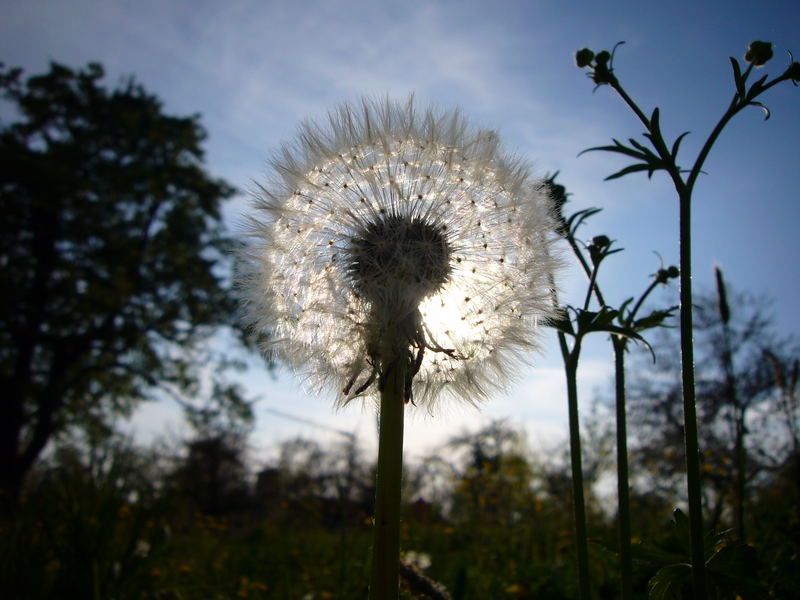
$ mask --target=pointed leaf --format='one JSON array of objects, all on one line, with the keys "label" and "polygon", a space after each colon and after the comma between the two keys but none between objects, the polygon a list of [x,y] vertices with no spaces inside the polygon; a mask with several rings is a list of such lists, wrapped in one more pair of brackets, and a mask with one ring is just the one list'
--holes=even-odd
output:
[{"label": "pointed leaf", "polygon": [[656,356],[653,348],[641,335],[629,327],[617,326],[607,326],[601,330],[603,331],[620,336],[621,336],[627,339],[631,339],[639,343],[649,351],[654,363],[656,360]]},{"label": "pointed leaf", "polygon": [[675,141],[672,148],[671,153],[673,160],[676,159],[679,147],[684,137],[690,133],[688,130],[679,136]]},{"label": "pointed leaf", "polygon": [[657,106],[653,111],[650,121],[650,129],[653,135],[648,137],[656,148],[665,146],[662,133],[660,127],[660,110]]},{"label": "pointed leaf", "polygon": [[757,107],[762,109],[764,111],[765,115],[764,119],[765,121],[769,119],[771,115],[771,114],[768,108],[762,104],[763,103],[753,101],[750,104]]},{"label": "pointed leaf", "polygon": [[680,509],[675,509],[673,512],[672,525],[675,536],[682,546],[687,554],[690,552],[691,542],[691,533],[689,519]]},{"label": "pointed leaf", "polygon": [[588,218],[602,211],[602,209],[594,207],[578,211],[569,217],[566,222],[568,231],[573,235],[580,225]]},{"label": "pointed leaf", "polygon": [[659,125],[660,109],[658,107],[654,108],[654,109],[650,119],[650,123],[651,129],[655,130],[659,130]]},{"label": "pointed leaf", "polygon": [[572,323],[566,310],[560,309],[557,317],[549,321],[548,325],[561,332],[571,336],[575,335]]},{"label": "pointed leaf", "polygon": [[735,85],[736,87],[737,93],[740,97],[744,98],[746,93],[745,90],[744,81],[742,78],[741,69],[737,60],[733,57],[729,57],[733,68]]},{"label": "pointed leaf", "polygon": [[682,587],[689,581],[691,574],[691,568],[689,564],[675,564],[664,567],[658,571],[648,583],[649,600],[680,600],[682,597]]},{"label": "pointed leaf", "polygon": [[623,325],[625,324],[625,320],[626,318],[625,313],[629,305],[633,302],[634,298],[630,297],[624,301],[620,307],[618,311],[619,312],[618,316],[620,324]]},{"label": "pointed leaf", "polygon": [[[648,148],[633,138],[629,138],[630,144],[642,152],[645,156],[652,155],[652,151]],[[644,134],[645,138],[646,137],[652,141],[649,134]]]},{"label": "pointed leaf", "polygon": [[612,323],[617,316],[619,314],[617,310],[605,308],[599,312],[593,321],[593,325],[596,327],[603,327],[607,326]]},{"label": "pointed leaf", "polygon": [[644,330],[661,326],[666,319],[672,316],[674,312],[678,309],[677,305],[665,310],[655,310],[648,315],[634,321],[632,325],[632,329],[638,332]]},{"label": "pointed leaf", "polygon": [[602,151],[613,152],[627,155],[634,158],[643,159],[647,158],[645,154],[634,150],[623,145],[616,145],[614,146],[601,146],[589,148],[582,151],[578,156],[591,151]]},{"label": "pointed leaf", "polygon": [[649,164],[643,163],[631,165],[607,177],[603,180],[607,181],[622,177],[628,174],[636,172],[645,171],[651,172],[653,170]]},{"label": "pointed leaf", "polygon": [[576,318],[579,335],[584,335],[594,330],[592,324],[599,313],[595,311],[583,310],[579,310]]},{"label": "pointed leaf", "polygon": [[762,92],[764,82],[768,79],[768,75],[765,75],[759,79],[752,84],[747,94],[747,98],[750,99],[755,97]]}]

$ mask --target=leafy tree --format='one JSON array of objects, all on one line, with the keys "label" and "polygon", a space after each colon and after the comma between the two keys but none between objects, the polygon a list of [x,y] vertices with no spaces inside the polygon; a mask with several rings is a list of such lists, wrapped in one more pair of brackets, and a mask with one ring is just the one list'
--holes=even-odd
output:
[{"label": "leafy tree", "polygon": [[197,437],[187,443],[189,455],[174,476],[186,497],[196,510],[208,515],[217,516],[224,515],[236,510],[241,510],[249,506],[249,489],[247,478],[245,438],[242,433],[232,431]]},{"label": "leafy tree", "polygon": [[[728,293],[718,271],[717,291],[696,298],[694,332],[697,351],[697,402],[703,479],[712,526],[724,518],[735,524],[739,534],[743,533],[749,491],[754,484],[764,481],[790,457],[792,439],[783,433],[786,414],[780,409],[785,400],[778,388],[771,360],[782,364],[795,354],[792,339],[778,339],[771,324],[767,300],[744,293]],[[631,395],[631,420],[638,443],[632,455],[638,464],[633,470],[646,477],[646,485],[655,488],[662,497],[670,497],[680,485],[681,466],[684,462],[683,433],[677,335],[666,333],[656,346],[657,362],[643,361],[634,378]]]},{"label": "leafy tree", "polygon": [[220,213],[221,203],[235,192],[230,185],[204,171],[202,144],[206,136],[197,116],[177,117],[165,114],[161,102],[131,78],[111,91],[102,85],[103,68],[95,62],[78,71],[53,62],[48,73],[22,80],[22,70],[0,67],[0,94],[12,105],[17,121],[0,123],[0,323],[0,386],[5,394],[0,405],[0,488],[12,502],[18,494],[25,476],[51,439],[61,432],[79,427],[93,434],[110,430],[113,417],[128,414],[138,402],[168,394],[188,406],[199,400],[207,412],[210,399],[219,400],[243,418],[250,412],[236,388],[218,377],[201,377],[201,371],[219,373],[225,369],[205,369],[214,358],[209,341],[213,333],[234,323],[235,301],[227,279],[230,241],[225,234]]}]

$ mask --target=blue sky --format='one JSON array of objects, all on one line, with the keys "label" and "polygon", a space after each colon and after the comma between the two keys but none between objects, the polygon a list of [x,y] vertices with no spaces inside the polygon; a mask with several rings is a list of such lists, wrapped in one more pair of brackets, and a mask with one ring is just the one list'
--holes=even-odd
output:
[{"label": "blue sky", "polygon": [[[607,49],[625,39],[614,63],[621,82],[647,112],[660,105],[663,129],[669,138],[691,130],[683,146],[687,164],[729,102],[733,91],[728,56],[740,57],[753,39],[773,41],[776,53],[764,71],[776,76],[788,65],[787,48],[800,55],[800,3],[793,0],[690,2],[493,1],[323,2],[62,0],[6,0],[0,8],[0,61],[38,74],[53,60],[77,67],[91,60],[103,62],[112,83],[130,74],[164,100],[166,111],[176,114],[200,113],[208,134],[208,170],[246,191],[264,172],[265,161],[282,140],[291,138],[300,119],[320,117],[333,105],[365,95],[417,96],[421,104],[458,105],[476,123],[498,130],[509,149],[530,159],[540,173],[561,171],[560,180],[572,193],[572,209],[596,206],[604,209],[584,230],[586,239],[603,232],[627,249],[604,265],[603,286],[613,303],[638,293],[659,265],[656,250],[667,264],[677,263],[677,206],[671,186],[664,176],[635,175],[605,184],[602,178],[627,164],[615,156],[595,153],[577,157],[581,149],[639,135],[642,127],[609,88],[598,89],[574,66],[572,55],[577,48]],[[800,90],[784,83],[764,98],[774,115],[765,123],[757,109],[739,115],[724,133],[708,161],[694,198],[695,280],[699,289],[710,289],[714,264],[721,264],[732,286],[773,297],[779,329],[798,331],[795,309],[800,292],[795,261],[800,254],[800,203],[797,198],[798,144],[800,137]],[[443,416],[415,416],[407,428],[407,450],[413,456],[461,430],[499,417],[527,426],[533,438],[547,441],[566,436],[566,403],[559,355],[554,342],[511,392],[486,405],[482,411],[451,406]],[[262,449],[289,435],[326,435],[308,426],[275,417],[264,410],[270,406],[361,435],[367,445],[373,444],[374,416],[355,406],[335,414],[328,399],[309,397],[289,373],[281,373],[275,382],[255,364],[245,380],[253,396],[261,397],[254,445]],[[609,383],[611,367],[609,346],[600,340],[588,348],[581,381],[583,400]],[[164,430],[165,419],[178,431],[175,410],[153,405],[138,415],[134,425],[141,434]],[[580,303],[581,280],[575,268],[563,281],[566,301]],[[249,207],[244,193],[225,210],[232,229]]]}]

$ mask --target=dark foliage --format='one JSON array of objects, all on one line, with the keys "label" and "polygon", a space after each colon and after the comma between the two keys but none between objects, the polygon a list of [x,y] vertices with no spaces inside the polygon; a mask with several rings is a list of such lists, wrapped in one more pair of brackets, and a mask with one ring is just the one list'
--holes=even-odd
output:
[{"label": "dark foliage", "polygon": [[[710,526],[715,527],[725,522],[735,525],[742,534],[752,486],[770,478],[796,460],[796,429],[797,415],[795,382],[790,390],[782,390],[776,368],[792,364],[797,354],[796,340],[776,336],[770,320],[767,300],[744,293],[718,291],[697,297],[695,308],[695,342],[697,361],[697,404],[705,501]],[[685,458],[682,440],[683,436],[677,331],[664,332],[657,346],[658,361],[653,365],[648,356],[638,364],[641,368],[633,373],[630,391],[632,435],[638,440],[631,455],[636,464],[635,471],[647,476],[641,485],[669,498],[679,490]]]},{"label": "dark foliage", "polygon": [[[48,73],[23,80],[20,69],[0,69],[0,94],[15,107],[19,120],[0,127],[0,342],[0,387],[5,392],[0,408],[0,488],[13,500],[25,476],[50,440],[61,431],[79,427],[93,436],[107,434],[114,416],[127,414],[137,402],[154,396],[156,387],[186,403],[200,394],[199,371],[211,358],[203,343],[221,327],[234,323],[235,303],[226,280],[229,241],[223,232],[220,204],[235,192],[226,182],[210,177],[203,167],[204,132],[197,116],[175,117],[164,114],[160,101],[132,80],[111,91],[102,86],[103,68],[96,63],[76,71],[54,62]],[[211,382],[212,395],[246,418],[249,409],[234,388],[221,380]]]}]

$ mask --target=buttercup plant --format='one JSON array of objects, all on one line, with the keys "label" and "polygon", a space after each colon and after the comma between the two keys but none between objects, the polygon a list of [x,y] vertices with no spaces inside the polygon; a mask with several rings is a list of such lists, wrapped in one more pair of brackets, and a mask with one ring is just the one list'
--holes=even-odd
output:
[{"label": "buttercup plant", "polygon": [[744,57],[747,67],[743,70],[738,60],[730,57],[735,91],[728,107],[705,141],[689,170],[681,168],[677,162],[681,142],[688,132],[681,134],[669,145],[665,139],[660,128],[660,108],[655,108],[649,118],[622,86],[613,68],[614,53],[622,42],[618,43],[611,52],[605,50],[597,53],[587,48],[579,50],[575,56],[576,66],[588,69],[588,74],[597,86],[607,85],[616,91],[645,127],[644,143],[631,138],[628,145],[613,139],[613,145],[589,148],[626,155],[634,159],[634,163],[607,177],[613,179],[637,172],[646,172],[649,178],[655,171],[664,170],[673,182],[679,201],[680,289],[680,314],[682,381],[691,550],[692,584],[694,597],[699,600],[707,597],[700,478],[700,468],[695,397],[694,361],[692,337],[691,236],[691,204],[694,187],[707,157],[724,128],[735,115],[748,106],[760,108],[769,119],[770,110],[757,99],[770,88],[787,80],[796,85],[800,80],[800,65],[789,52],[790,64],[782,74],[770,80],[768,75],[764,75],[748,86],[747,81],[755,68],[760,68],[774,56],[771,43],[757,40],[750,44]]},{"label": "buttercup plant", "polygon": [[[590,598],[591,589],[582,466],[582,458],[578,409],[577,375],[583,339],[590,333],[610,333],[615,359],[615,385],[620,573],[621,599],[628,600],[632,598],[632,566],[627,449],[625,374],[625,355],[628,339],[647,345],[641,334],[646,330],[661,326],[677,307],[653,311],[645,317],[636,318],[645,301],[657,286],[666,284],[679,275],[677,267],[660,268],[638,299],[628,298],[618,310],[607,304],[598,282],[599,268],[606,258],[622,250],[613,246],[615,242],[605,235],[595,235],[589,243],[582,242],[577,235],[579,228],[601,209],[591,208],[578,211],[566,218],[562,212],[569,196],[564,186],[555,182],[556,174],[545,180],[555,201],[556,232],[567,242],[588,280],[587,289],[582,307],[566,305],[561,312],[561,319],[555,322],[566,373],[570,439],[570,449],[573,501],[579,592],[581,598]],[[599,306],[599,310],[591,310],[592,296]]]},{"label": "buttercup plant", "polygon": [[552,281],[558,262],[551,253],[553,224],[551,200],[541,180],[533,177],[527,164],[503,151],[495,132],[472,128],[458,111],[417,110],[412,98],[403,103],[375,99],[344,105],[329,114],[328,123],[304,123],[294,143],[285,145],[273,160],[271,182],[260,186],[251,228],[255,243],[246,251],[251,270],[245,279],[249,319],[256,331],[269,333],[268,349],[321,388],[336,392],[340,406],[360,397],[379,401],[380,421],[378,469],[370,598],[397,598],[400,494],[404,409],[410,403],[432,410],[442,397],[475,403],[506,386],[528,351],[538,348],[541,325],[553,318]]}]

